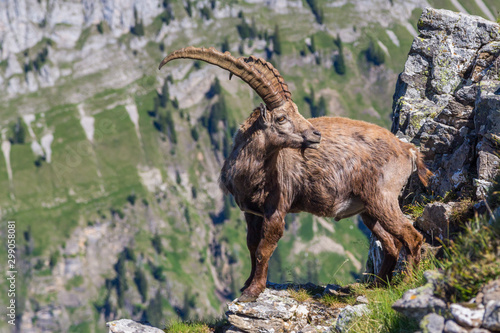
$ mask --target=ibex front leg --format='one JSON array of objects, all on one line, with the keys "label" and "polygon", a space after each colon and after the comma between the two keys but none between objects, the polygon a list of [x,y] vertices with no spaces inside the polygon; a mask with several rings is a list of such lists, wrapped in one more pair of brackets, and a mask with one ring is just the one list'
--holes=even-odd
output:
[{"label": "ibex front leg", "polygon": [[276,248],[279,240],[282,237],[284,229],[284,220],[277,212],[275,214],[269,217],[264,217],[261,232],[261,239],[255,253],[255,269],[253,278],[248,286],[238,300],[240,302],[248,302],[255,301],[266,286],[269,259]]},{"label": "ibex front leg", "polygon": [[254,277],[257,264],[256,259],[256,252],[260,242],[262,235],[262,227],[264,218],[260,216],[254,215],[249,213],[245,213],[245,217],[247,225],[247,246],[250,253],[251,265],[251,272],[249,277],[246,281],[243,287],[240,291],[244,292],[243,291],[249,287]]}]

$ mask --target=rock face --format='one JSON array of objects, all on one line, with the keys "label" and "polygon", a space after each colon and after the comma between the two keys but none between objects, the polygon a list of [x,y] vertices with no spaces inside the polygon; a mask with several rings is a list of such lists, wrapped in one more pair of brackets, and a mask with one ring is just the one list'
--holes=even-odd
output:
[{"label": "rock face", "polygon": [[[429,192],[442,197],[451,190],[458,198],[468,197],[479,200],[483,199],[494,178],[499,174],[500,160],[496,153],[500,146],[500,54],[500,25],[482,18],[449,11],[425,8],[418,23],[419,35],[414,40],[404,70],[399,77],[394,95],[392,131],[403,140],[415,143],[424,154],[426,163],[435,176],[430,179]],[[457,204],[452,202],[447,204],[435,203],[426,206],[422,217],[415,223],[415,227],[431,239],[448,237],[454,226],[450,222],[450,217]],[[380,245],[372,236],[366,273],[375,275],[379,270],[384,256]],[[407,186],[406,193],[416,193],[422,185],[416,177]],[[400,268],[405,256],[402,252],[396,271]]]},{"label": "rock face", "polygon": [[500,108],[500,25],[478,17],[442,10],[427,8],[423,12],[418,24],[419,36],[414,39],[404,71],[399,77],[393,103],[393,122],[392,131],[400,137],[416,144],[425,155],[425,159],[435,175],[431,180],[430,189],[440,196],[451,190],[463,195],[476,194],[480,199],[484,194],[486,188],[498,173],[499,159],[494,153],[498,146],[500,125],[498,109]]},{"label": "rock face", "polygon": [[139,1],[127,0],[114,1],[86,0],[70,2],[55,2],[49,6],[34,0],[9,0],[0,2],[0,26],[4,27],[0,32],[0,42],[3,46],[0,50],[0,61],[12,54],[20,52],[35,45],[43,38],[49,38],[57,42],[59,47],[73,48],[80,35],[81,30],[91,25],[106,22],[115,37],[129,31],[135,24],[134,12],[146,25],[151,23],[154,17],[161,13],[162,8],[160,1],[156,0]]}]

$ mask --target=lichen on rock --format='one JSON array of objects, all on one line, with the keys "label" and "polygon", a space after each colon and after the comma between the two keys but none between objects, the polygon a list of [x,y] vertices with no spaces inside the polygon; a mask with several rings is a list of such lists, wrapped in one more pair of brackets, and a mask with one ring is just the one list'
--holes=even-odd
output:
[{"label": "lichen on rock", "polygon": [[392,131],[419,146],[435,175],[431,181],[430,190],[441,197],[450,190],[466,195],[484,195],[488,183],[499,171],[499,161],[493,152],[499,133],[498,110],[500,106],[500,77],[498,72],[500,48],[500,27],[497,23],[491,22],[479,17],[449,11],[426,8],[423,12],[418,25],[420,35],[414,39],[404,70],[399,77],[393,104],[393,122]]}]

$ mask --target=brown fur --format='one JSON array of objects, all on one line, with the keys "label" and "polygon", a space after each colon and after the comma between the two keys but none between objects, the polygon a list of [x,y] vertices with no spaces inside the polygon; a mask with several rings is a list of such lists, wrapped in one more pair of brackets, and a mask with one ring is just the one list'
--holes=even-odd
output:
[{"label": "brown fur", "polygon": [[[287,213],[304,211],[320,216],[327,216],[339,219],[361,213],[364,222],[382,243],[385,258],[378,276],[384,280],[390,280],[401,248],[406,247],[409,261],[416,265],[420,259],[420,249],[423,238],[403,215],[398,204],[398,197],[409,176],[416,168],[422,181],[425,185],[431,173],[427,170],[417,149],[412,145],[401,141],[386,129],[366,122],[336,117],[324,117],[305,120],[298,112],[294,103],[288,102],[282,108],[268,112],[264,119],[259,108],[255,110],[240,128],[235,137],[233,150],[221,169],[220,186],[227,193],[231,193],[239,206],[245,213],[248,229],[247,242],[252,262],[252,270],[239,301],[250,301],[255,299],[265,287],[267,277],[268,261],[283,233],[284,227],[284,218]],[[313,142],[320,131],[322,136],[320,145],[312,144],[309,148],[299,145]],[[278,125],[279,116],[287,116],[286,125]]]}]

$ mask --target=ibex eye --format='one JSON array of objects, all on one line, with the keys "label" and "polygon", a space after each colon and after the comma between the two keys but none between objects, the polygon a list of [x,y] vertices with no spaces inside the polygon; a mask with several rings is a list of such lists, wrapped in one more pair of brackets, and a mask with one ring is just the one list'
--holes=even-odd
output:
[{"label": "ibex eye", "polygon": [[285,119],[285,116],[281,116],[277,118],[277,122],[281,123],[285,121],[286,117]]}]

